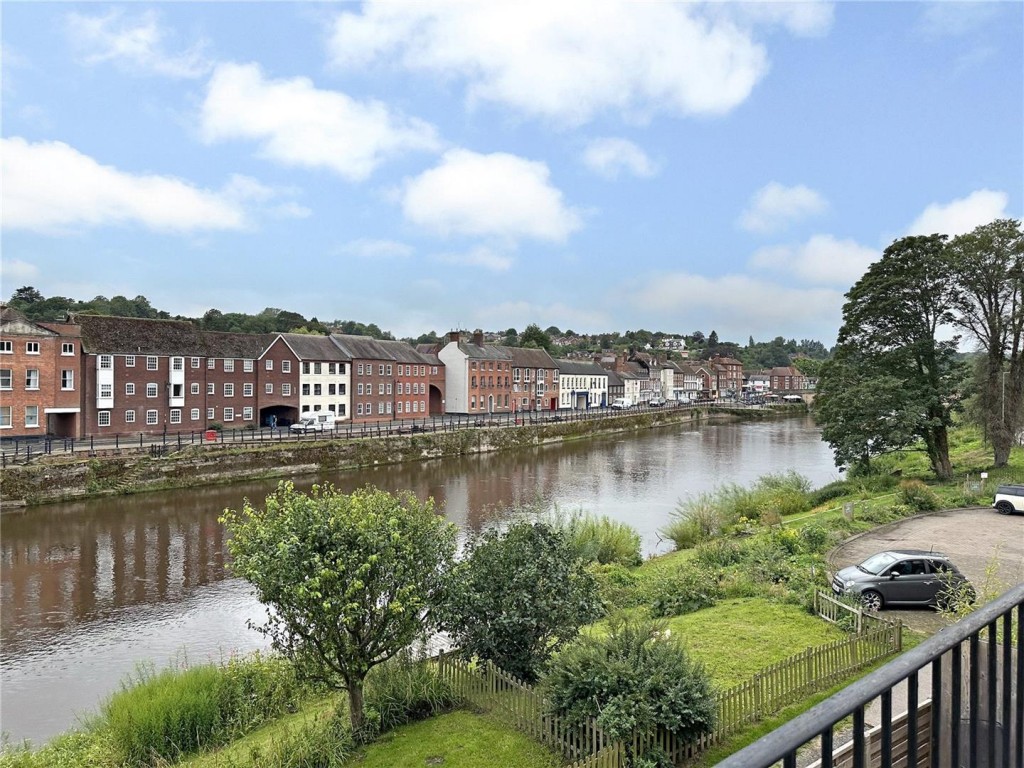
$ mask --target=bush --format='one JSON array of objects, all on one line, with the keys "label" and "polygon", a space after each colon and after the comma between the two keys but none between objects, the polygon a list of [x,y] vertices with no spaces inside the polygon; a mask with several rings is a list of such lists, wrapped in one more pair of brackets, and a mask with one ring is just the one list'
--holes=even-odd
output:
[{"label": "bush", "polygon": [[712,495],[708,494],[700,494],[696,498],[679,503],[670,515],[669,524],[659,533],[673,541],[678,550],[691,548],[702,542],[720,535],[726,525]]},{"label": "bush", "polygon": [[900,483],[899,496],[901,502],[919,512],[937,510],[941,507],[939,496],[920,480],[906,480]]},{"label": "bush", "polygon": [[845,480],[837,480],[811,492],[808,497],[808,502],[811,508],[815,508],[833,500],[851,493],[851,488],[849,482]]},{"label": "bush", "polygon": [[384,732],[409,722],[423,719],[448,710],[455,706],[458,700],[450,685],[439,676],[435,667],[413,658],[411,652],[403,652],[373,669],[368,676],[366,697],[367,719],[374,721],[378,732]]},{"label": "bush", "polygon": [[683,566],[674,571],[662,573],[651,582],[647,591],[651,614],[657,617],[682,615],[712,606],[723,596],[716,573],[695,566]]},{"label": "bush", "polygon": [[303,689],[293,665],[281,657],[263,655],[258,652],[245,658],[232,657],[221,669],[220,698],[228,735],[234,737],[248,732],[270,719],[285,713],[297,711]]},{"label": "bush", "polygon": [[611,739],[629,741],[634,734],[649,733],[661,727],[685,741],[691,741],[714,730],[717,706],[709,676],[701,664],[690,659],[678,639],[670,636],[664,623],[643,619],[618,619],[612,620],[607,635],[581,637],[555,655],[541,686],[550,703],[553,712],[575,725],[582,725],[592,717]]},{"label": "bush", "polygon": [[828,529],[819,523],[812,523],[801,528],[799,534],[806,551],[816,553],[823,553],[832,545],[833,539]]},{"label": "bush", "polygon": [[599,598],[606,612],[615,608],[635,607],[643,603],[644,599],[641,593],[641,580],[634,572],[622,565],[616,564],[602,565],[592,564],[586,568],[594,578],[597,584]]},{"label": "bush", "polygon": [[714,539],[699,546],[693,562],[697,565],[709,569],[724,568],[744,560],[743,543],[726,539]]},{"label": "bush", "polygon": [[326,714],[289,731],[284,737],[261,748],[253,748],[247,758],[226,768],[344,768],[351,765],[350,761],[356,750],[356,745],[342,712]]}]

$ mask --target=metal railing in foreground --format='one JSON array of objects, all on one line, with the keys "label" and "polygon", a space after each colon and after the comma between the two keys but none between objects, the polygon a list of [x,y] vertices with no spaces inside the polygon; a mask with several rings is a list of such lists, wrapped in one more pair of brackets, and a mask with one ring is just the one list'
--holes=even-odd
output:
[{"label": "metal railing in foreground", "polygon": [[[799,748],[818,742],[822,768],[833,767],[835,725],[853,715],[853,768],[902,765],[938,768],[1024,768],[1024,586],[1024,582],[889,663],[719,763],[720,768],[767,768],[781,760],[784,768],[796,768]],[[906,683],[907,717],[899,759],[894,759],[893,690]],[[881,745],[876,757],[869,761],[865,733],[865,709],[877,698],[880,702]],[[922,738],[918,722],[922,703],[931,698],[930,727]],[[919,672],[931,675],[930,692],[920,695]]]}]

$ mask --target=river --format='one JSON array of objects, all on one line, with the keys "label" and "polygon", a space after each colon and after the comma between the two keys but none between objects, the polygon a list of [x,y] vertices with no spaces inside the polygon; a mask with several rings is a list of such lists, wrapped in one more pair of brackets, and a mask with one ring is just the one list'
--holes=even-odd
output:
[{"label": "river", "polygon": [[[225,536],[216,518],[225,507],[238,508],[246,497],[257,503],[277,484],[269,481],[43,506],[3,516],[0,546],[0,684],[0,728],[12,742],[29,739],[38,744],[75,725],[143,663],[160,667],[179,661],[199,662],[265,647],[263,637],[248,627],[249,619],[260,622],[266,615],[246,584],[231,577],[226,567]],[[409,489],[422,498],[432,496],[448,518],[465,530],[479,530],[510,515],[515,508],[581,510],[627,522],[640,532],[646,556],[671,549],[657,534],[679,502],[728,482],[746,485],[767,473],[796,470],[818,487],[839,477],[829,449],[808,417],[748,423],[681,425],[506,453],[430,461],[301,479],[298,488],[329,480],[344,492],[369,484],[391,491]]]}]

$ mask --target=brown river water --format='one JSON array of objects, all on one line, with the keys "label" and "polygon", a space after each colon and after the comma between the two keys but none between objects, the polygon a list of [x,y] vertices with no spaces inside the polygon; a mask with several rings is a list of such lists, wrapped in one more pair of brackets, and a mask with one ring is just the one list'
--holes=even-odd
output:
[{"label": "brown river water", "polygon": [[[13,743],[28,739],[38,744],[71,727],[98,707],[141,663],[160,667],[180,661],[198,662],[262,648],[265,640],[247,625],[266,616],[246,585],[228,572],[224,532],[217,519],[223,508],[238,508],[246,497],[258,503],[276,486],[276,480],[43,506],[1,517],[0,554],[0,729]],[[763,474],[795,470],[819,487],[839,477],[831,452],[808,417],[763,422],[671,427],[505,453],[424,462],[297,479],[299,489],[328,480],[345,492],[369,484],[392,491],[409,489],[422,498],[433,497],[446,516],[465,530],[478,530],[507,518],[518,507],[585,511],[627,522],[640,532],[646,556],[671,549],[657,534],[679,502],[726,483],[749,484]]]}]

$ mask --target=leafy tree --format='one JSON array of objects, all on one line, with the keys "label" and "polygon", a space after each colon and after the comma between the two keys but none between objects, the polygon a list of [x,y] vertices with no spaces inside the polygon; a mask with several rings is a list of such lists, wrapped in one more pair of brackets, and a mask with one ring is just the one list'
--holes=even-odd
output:
[{"label": "leafy tree", "polygon": [[[665,624],[647,619],[624,619],[620,617],[612,620],[607,634],[581,637],[555,655],[541,687],[549,699],[553,712],[578,725],[592,717],[612,739],[631,745],[632,737],[663,729],[688,742],[713,731],[717,713],[717,705],[709,675],[701,664],[690,659],[679,639],[669,635]],[[628,765],[642,755],[627,755]]]},{"label": "leafy tree", "polygon": [[556,326],[550,326],[543,331],[550,337],[557,337],[562,335],[561,330]]},{"label": "leafy tree", "polygon": [[15,290],[9,301],[10,305],[20,309],[24,307],[44,300],[43,294],[32,286],[24,286]]},{"label": "leafy tree", "polygon": [[[945,254],[945,235],[904,237],[893,242],[848,293],[837,343],[846,361],[863,366],[862,376],[867,380],[862,392],[865,397],[891,398],[884,389],[897,387],[902,391],[892,404],[904,411],[894,416],[900,425],[912,424],[917,438],[922,441],[936,476],[948,480],[952,470],[949,458],[948,429],[960,396],[957,386],[960,372],[956,357],[957,339],[937,341],[937,331],[952,324],[952,275]],[[819,417],[827,430],[844,419],[840,399],[834,399],[835,408]],[[843,367],[826,368],[819,386],[834,394],[839,383],[829,378],[842,375]],[[877,432],[883,433],[887,426],[879,421]]]},{"label": "leafy tree", "polygon": [[993,447],[995,467],[1007,466],[1015,435],[1021,424],[1021,405],[1024,398],[1024,237],[1019,220],[1003,219],[994,221],[953,239],[947,249],[955,283],[954,301],[957,312],[956,323],[974,338],[982,348],[984,356],[979,397],[984,429]]},{"label": "leafy tree", "polygon": [[552,344],[550,336],[539,328],[538,324],[529,324],[520,337],[520,344],[524,347],[545,349],[550,352]]},{"label": "leafy tree", "polygon": [[491,660],[502,669],[527,681],[535,680],[541,665],[553,651],[576,636],[580,626],[597,618],[602,610],[595,580],[574,557],[568,541],[561,532],[544,523],[518,522],[502,533],[494,530],[487,531],[468,545],[469,556],[455,568],[443,624],[464,653]]},{"label": "leafy tree", "polygon": [[793,366],[797,368],[802,373],[811,377],[819,377],[826,362],[820,359],[816,359],[807,357],[799,357],[792,361]]},{"label": "leafy tree", "polygon": [[709,335],[707,341],[708,347],[714,347],[718,346],[719,342],[719,338],[717,332],[714,330],[712,330]]},{"label": "leafy tree", "polygon": [[230,534],[231,570],[254,585],[259,600],[269,607],[268,623],[259,629],[272,640],[273,647],[292,659],[307,674],[334,687],[347,690],[353,733],[360,734],[364,725],[363,682],[370,669],[394,656],[431,627],[455,551],[455,527],[436,514],[432,500],[422,503],[410,493],[394,495],[368,487],[346,496],[329,486],[314,486],[309,496],[296,491],[291,483],[282,482],[260,510],[246,500],[241,511],[226,510],[221,519]]}]

